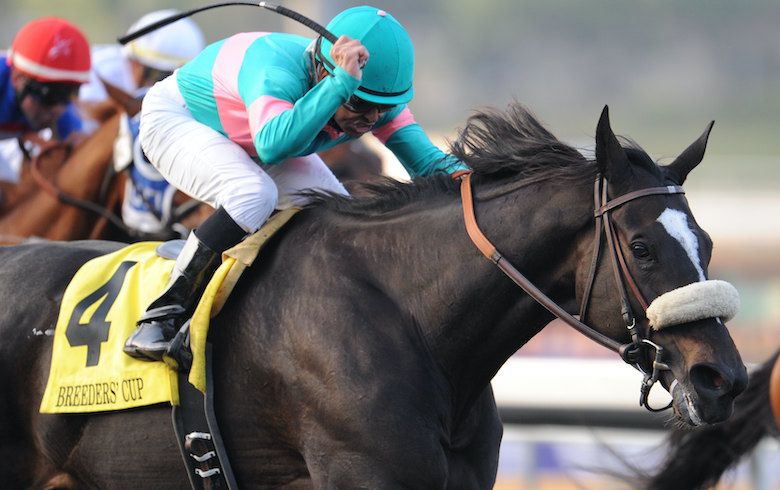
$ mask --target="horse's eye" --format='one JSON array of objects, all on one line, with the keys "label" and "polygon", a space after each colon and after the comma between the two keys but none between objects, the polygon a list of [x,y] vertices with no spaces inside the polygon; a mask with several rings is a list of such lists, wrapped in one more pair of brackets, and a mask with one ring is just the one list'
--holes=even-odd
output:
[{"label": "horse's eye", "polygon": [[642,243],[635,243],[637,242],[631,244],[631,249],[634,256],[638,259],[646,259],[650,257],[650,253],[647,247]]}]

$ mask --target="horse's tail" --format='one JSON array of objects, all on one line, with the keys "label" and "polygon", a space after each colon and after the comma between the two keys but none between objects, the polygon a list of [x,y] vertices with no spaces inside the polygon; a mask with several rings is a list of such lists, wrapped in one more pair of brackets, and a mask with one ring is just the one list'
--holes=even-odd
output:
[{"label": "horse's tail", "polygon": [[770,359],[751,371],[748,386],[745,392],[736,398],[734,414],[723,423],[694,430],[674,429],[667,438],[664,446],[669,449],[665,461],[655,474],[650,473],[647,483],[647,490],[674,489],[698,489],[709,488],[715,485],[726,471],[732,468],[767,435],[777,434],[778,427],[773,414],[769,397],[770,375],[780,352],[779,350]]}]

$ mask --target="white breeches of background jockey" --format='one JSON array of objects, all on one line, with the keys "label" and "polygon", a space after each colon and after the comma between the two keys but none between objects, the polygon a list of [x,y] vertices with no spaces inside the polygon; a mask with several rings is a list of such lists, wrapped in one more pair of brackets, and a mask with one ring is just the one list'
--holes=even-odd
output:
[{"label": "white breeches of background jockey", "polygon": [[174,74],[154,85],[144,97],[140,128],[141,145],[150,161],[170,183],[185,193],[216,208],[222,206],[235,222],[250,234],[256,231],[268,218],[275,208],[280,209],[307,204],[306,199],[296,193],[302,190],[314,189],[344,194],[349,194],[317,154],[289,159],[277,165],[268,165],[256,162],[238,145],[211,128],[195,120],[186,107],[178,88]]}]

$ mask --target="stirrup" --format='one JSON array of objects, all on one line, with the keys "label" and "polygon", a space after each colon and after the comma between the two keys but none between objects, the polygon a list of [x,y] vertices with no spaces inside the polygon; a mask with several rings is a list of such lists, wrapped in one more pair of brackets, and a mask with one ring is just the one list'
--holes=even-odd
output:
[{"label": "stirrup", "polygon": [[177,371],[186,372],[190,370],[192,365],[192,355],[190,347],[190,334],[189,327],[191,319],[188,319],[182,326],[171,341],[169,343],[165,353],[163,355],[163,360],[168,366]]}]

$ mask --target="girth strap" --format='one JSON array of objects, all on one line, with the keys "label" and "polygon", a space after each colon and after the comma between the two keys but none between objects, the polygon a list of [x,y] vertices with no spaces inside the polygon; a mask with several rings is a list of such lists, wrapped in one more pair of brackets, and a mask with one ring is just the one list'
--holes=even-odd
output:
[{"label": "girth strap", "polygon": [[234,477],[215,417],[214,408],[211,345],[207,343],[205,351],[207,387],[205,395],[188,382],[188,373],[178,372],[178,380],[180,404],[172,407],[172,418],[175,434],[188,475],[189,481],[193,490],[234,490],[238,488]]}]

